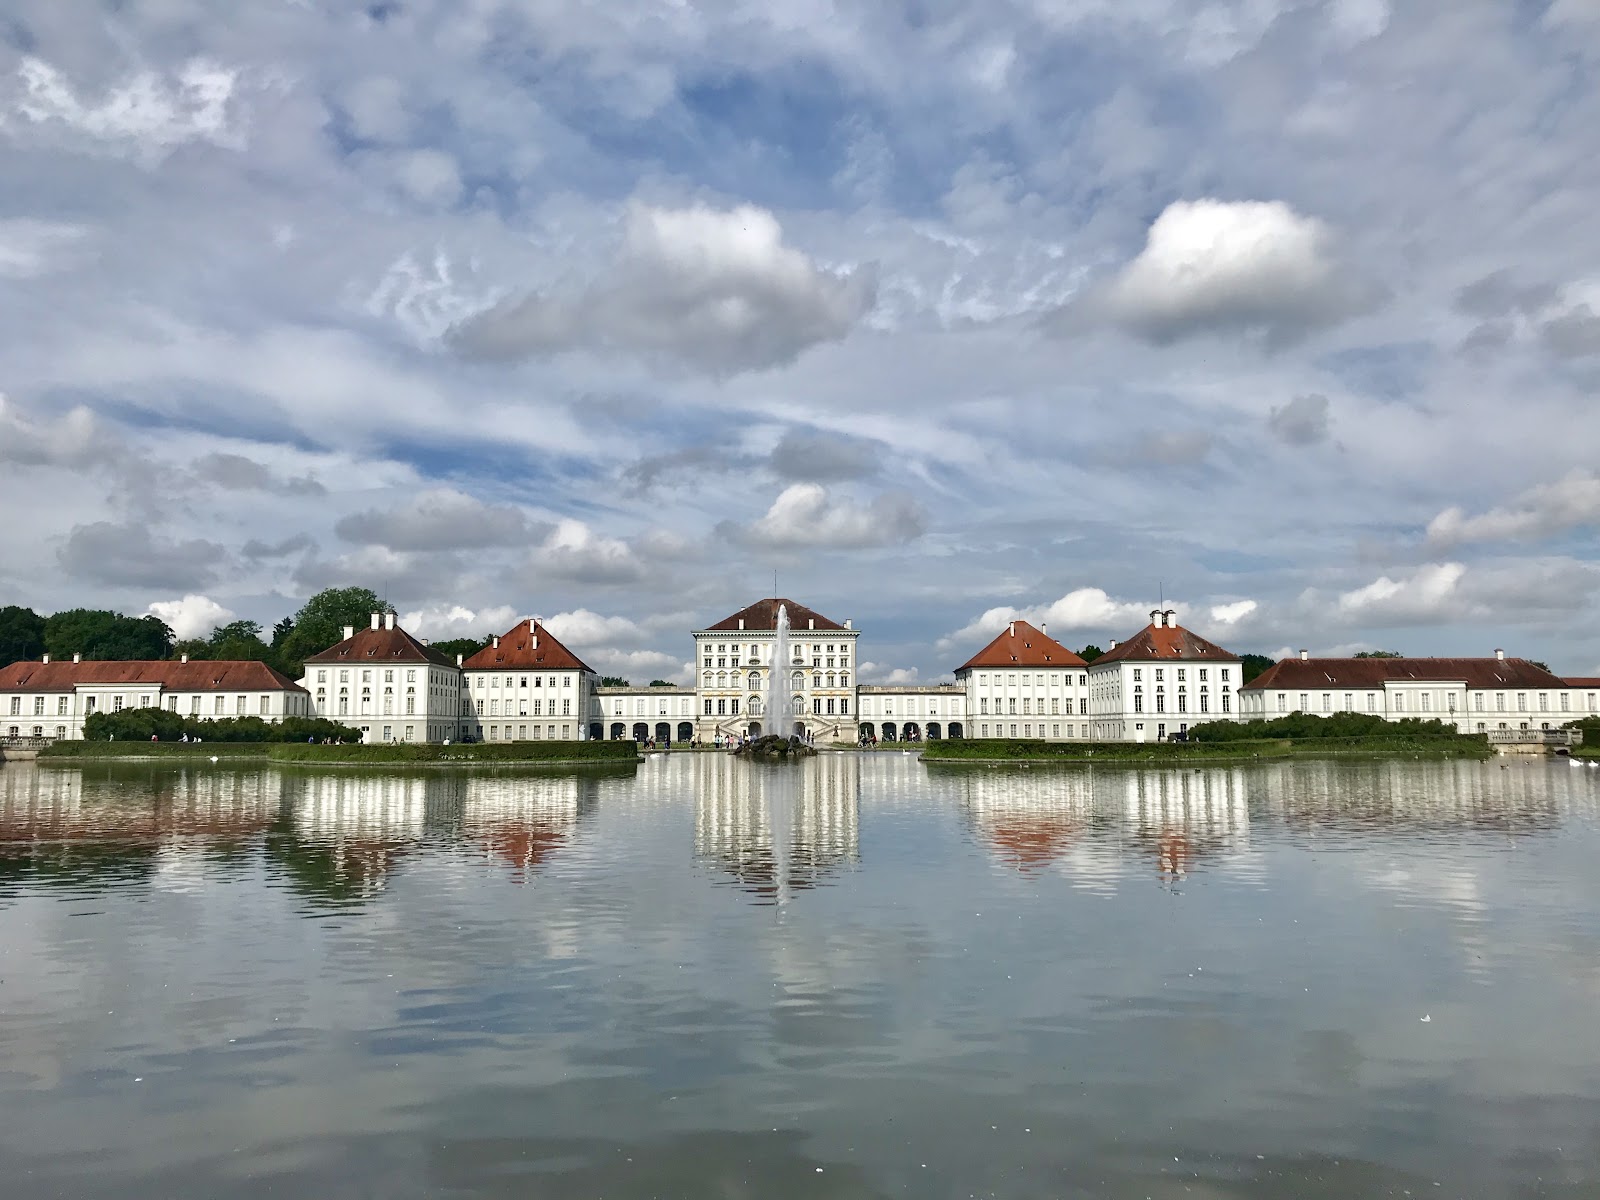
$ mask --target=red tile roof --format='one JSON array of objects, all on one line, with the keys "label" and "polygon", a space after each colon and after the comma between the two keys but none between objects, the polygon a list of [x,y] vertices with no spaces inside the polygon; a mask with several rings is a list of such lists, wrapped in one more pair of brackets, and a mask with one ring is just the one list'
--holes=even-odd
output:
[{"label": "red tile roof", "polygon": [[744,630],[771,631],[776,629],[778,609],[781,605],[787,609],[791,630],[799,632],[811,632],[815,630],[844,631],[846,627],[805,606],[784,598],[767,598],[759,601],[706,628],[710,631],[737,631]]},{"label": "red tile roof", "polygon": [[1237,655],[1174,623],[1169,625],[1148,625],[1131,638],[1117,645],[1095,660],[1095,665],[1124,661],[1138,662],[1195,661],[1239,661]]},{"label": "red tile roof", "polygon": [[18,662],[0,669],[0,692],[70,692],[79,684],[101,686],[158,684],[168,691],[304,691],[293,681],[260,661],[230,660],[214,661],[196,660],[127,660],[101,661]]},{"label": "red tile roof", "polygon": [[1009,623],[1005,630],[958,669],[962,671],[977,667],[989,668],[1004,667],[1056,667],[1081,668],[1087,665],[1081,657],[1026,621],[1018,620]]},{"label": "red tile roof", "polygon": [[464,670],[515,669],[577,670],[587,672],[591,669],[540,623],[534,635],[529,621],[523,621],[498,639],[498,646],[491,644],[465,660],[462,666]]},{"label": "red tile roof", "polygon": [[429,662],[437,665],[456,666],[451,658],[421,642],[397,625],[393,628],[362,628],[355,631],[354,636],[306,659],[307,664],[327,664],[350,665],[356,663],[416,663]]},{"label": "red tile roof", "polygon": [[1569,687],[1582,688],[1595,688],[1600,687],[1600,678],[1592,677],[1564,677],[1561,682]]},{"label": "red tile roof", "polygon": [[1294,658],[1280,661],[1244,686],[1245,690],[1333,687],[1379,689],[1387,682],[1462,682],[1470,688],[1523,687],[1558,689],[1565,685],[1562,680],[1527,660],[1518,658]]}]

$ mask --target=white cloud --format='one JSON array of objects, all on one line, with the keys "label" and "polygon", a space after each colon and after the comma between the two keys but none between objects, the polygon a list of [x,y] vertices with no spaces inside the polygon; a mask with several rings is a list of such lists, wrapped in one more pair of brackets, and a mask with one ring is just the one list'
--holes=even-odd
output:
[{"label": "white cloud", "polygon": [[17,135],[31,127],[41,133],[60,131],[80,141],[154,165],[184,143],[200,141],[235,150],[243,146],[241,122],[234,103],[239,73],[204,59],[190,59],[171,77],[144,70],[106,92],[98,101],[81,98],[58,68],[33,56],[23,59],[9,103],[0,109],[0,127]]},{"label": "white cloud", "polygon": [[178,600],[158,601],[149,605],[146,613],[156,616],[169,626],[179,640],[184,640],[205,637],[215,628],[235,619],[237,614],[232,610],[203,595],[189,594]]},{"label": "white cloud", "polygon": [[964,627],[940,639],[938,645],[940,649],[950,649],[981,640],[985,642],[999,634],[1011,620],[1025,620],[1057,639],[1070,632],[1130,633],[1148,623],[1149,605],[1115,600],[1099,587],[1077,589],[1046,605],[1024,607],[1000,606],[989,609]]},{"label": "white cloud", "polygon": [[615,584],[635,582],[644,576],[644,567],[630,546],[623,540],[602,535],[584,522],[572,518],[558,522],[532,556],[531,565],[535,582],[543,575],[574,582],[594,584]]},{"label": "white cloud", "polygon": [[1256,601],[1247,599],[1225,604],[1212,606],[1209,610],[1210,621],[1215,625],[1224,626],[1237,625],[1256,614],[1259,606]]},{"label": "white cloud", "polygon": [[1577,471],[1556,482],[1537,486],[1514,498],[1510,504],[1470,517],[1458,506],[1441,511],[1429,524],[1426,537],[1431,544],[1445,546],[1471,542],[1510,541],[1546,538],[1574,529],[1600,524],[1600,475],[1591,472]]},{"label": "white cloud", "polygon": [[615,349],[652,358],[671,359],[716,376],[789,363],[814,344],[843,338],[872,305],[876,286],[866,269],[827,271],[783,241],[781,225],[770,211],[746,204],[725,211],[702,206],[674,210],[637,204],[627,210],[621,248],[610,266],[587,286],[567,294],[538,294],[501,303],[457,326],[452,340],[463,353],[494,358],[514,358],[574,348]]},{"label": "white cloud", "polygon": [[527,541],[536,529],[524,514],[514,507],[490,505],[453,488],[436,488],[423,493],[399,508],[388,510],[368,510],[347,515],[336,523],[335,532],[346,541],[367,545],[382,545],[397,551],[422,551],[518,544]]},{"label": "white cloud", "polygon": [[1375,299],[1337,260],[1331,234],[1322,221],[1300,214],[1283,202],[1231,202],[1203,199],[1170,203],[1150,227],[1145,248],[1110,281],[1069,306],[1064,315],[1068,329],[1086,317],[1104,318],[1151,342],[1167,343],[1209,333],[1259,333],[1269,344],[1281,346],[1352,315]]},{"label": "white cloud", "polygon": [[117,451],[115,441],[86,407],[74,407],[53,422],[32,419],[4,395],[0,393],[0,462],[20,466],[46,466],[83,467],[107,462]]},{"label": "white cloud", "polygon": [[916,685],[919,681],[919,669],[914,667],[908,668],[897,668],[874,662],[862,662],[859,669],[859,682],[866,684],[890,686],[901,685]]},{"label": "white cloud", "polygon": [[926,516],[912,497],[897,493],[882,493],[864,505],[831,496],[827,488],[815,483],[797,483],[783,490],[766,513],[740,534],[750,542],[776,547],[823,546],[838,548],[863,548],[907,542],[921,536],[926,527]]},{"label": "white cloud", "polygon": [[621,643],[635,643],[644,639],[644,631],[631,619],[615,616],[606,616],[581,608],[543,618],[544,625],[563,643],[576,648],[596,646],[613,647]]},{"label": "white cloud", "polygon": [[458,604],[442,604],[422,607],[401,614],[399,624],[414,635],[435,641],[466,637],[478,638],[501,633],[512,627],[518,619],[517,611],[509,606],[500,606],[471,609]]},{"label": "white cloud", "polygon": [[1383,576],[1364,586],[1341,594],[1337,602],[1340,613],[1347,617],[1375,624],[1421,623],[1462,615],[1458,589],[1466,572],[1463,564],[1450,562],[1424,565],[1408,576],[1397,579]]},{"label": "white cloud", "polygon": [[207,586],[219,577],[227,559],[222,545],[202,539],[177,540],[152,531],[150,527],[139,521],[122,522],[98,521],[75,526],[57,552],[57,561],[68,576],[85,581],[115,586],[154,588]]},{"label": "white cloud", "polygon": [[23,280],[40,277],[76,264],[84,259],[83,244],[89,231],[78,225],[29,219],[0,219],[0,278]]}]

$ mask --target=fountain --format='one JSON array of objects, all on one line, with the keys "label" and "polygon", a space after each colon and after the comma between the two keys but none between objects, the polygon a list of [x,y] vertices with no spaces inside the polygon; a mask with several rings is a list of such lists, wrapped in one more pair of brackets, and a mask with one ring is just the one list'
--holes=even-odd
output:
[{"label": "fountain", "polygon": [[768,716],[773,732],[740,747],[735,753],[742,756],[770,760],[786,760],[792,757],[814,756],[817,751],[793,733],[799,714],[794,709],[788,675],[791,666],[789,640],[790,625],[786,606],[780,604],[775,622],[775,636],[773,657],[769,674],[769,694]]}]

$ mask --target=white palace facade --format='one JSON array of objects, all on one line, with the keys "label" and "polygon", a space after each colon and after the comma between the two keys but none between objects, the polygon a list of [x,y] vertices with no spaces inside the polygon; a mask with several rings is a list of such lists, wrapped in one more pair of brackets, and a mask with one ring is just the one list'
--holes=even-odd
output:
[{"label": "white palace facade", "polygon": [[[1268,719],[1293,713],[1361,712],[1391,720],[1439,718],[1467,732],[1548,730],[1599,712],[1600,679],[1557,677],[1538,664],[1497,653],[1491,658],[1288,658],[1245,685],[1240,657],[1180,626],[1172,609],[1152,610],[1149,624],[1090,663],[1027,621],[1015,620],[955,670],[953,683],[903,686],[863,685],[859,678],[861,630],[792,600],[772,596],[694,631],[692,682],[686,685],[603,686],[597,673],[536,618],[522,621],[468,659],[446,656],[400,627],[393,614],[372,614],[367,628],[346,627],[341,642],[308,659],[299,683],[251,662],[23,662],[0,668],[0,738],[82,738],[84,719],[93,712],[155,706],[193,716],[323,717],[360,729],[364,741],[654,740],[661,744],[725,740],[776,732],[803,735],[818,744],[957,738],[1161,742],[1208,721]],[[779,612],[789,623],[780,639]]]}]

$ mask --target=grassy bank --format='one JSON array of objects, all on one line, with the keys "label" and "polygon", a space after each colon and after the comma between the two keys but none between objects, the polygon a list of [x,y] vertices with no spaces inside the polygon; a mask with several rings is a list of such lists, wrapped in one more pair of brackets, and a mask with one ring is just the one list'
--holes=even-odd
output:
[{"label": "grassy bank", "polygon": [[638,750],[633,741],[527,741],[439,745],[435,744],[391,743],[356,745],[284,744],[269,747],[267,756],[272,762],[313,764],[326,763],[496,763],[583,762],[612,763],[636,761]]},{"label": "grassy bank", "polygon": [[1433,737],[1287,738],[1217,742],[1160,743],[1015,741],[1009,740],[944,740],[924,744],[922,755],[925,762],[1043,761],[1081,764],[1131,762],[1158,764],[1302,757],[1488,757],[1491,752],[1484,739],[1471,736]]},{"label": "grassy bank", "polygon": [[185,761],[254,760],[259,762],[316,764],[495,763],[634,763],[638,750],[631,741],[613,742],[552,741],[439,745],[406,743],[331,745],[300,743],[193,743],[114,741],[62,741],[41,749],[40,758],[60,761],[157,759]]},{"label": "grassy bank", "polygon": [[207,761],[211,758],[266,760],[270,746],[266,743],[188,742],[117,741],[58,741],[39,749],[39,759],[106,760],[153,758]]}]

